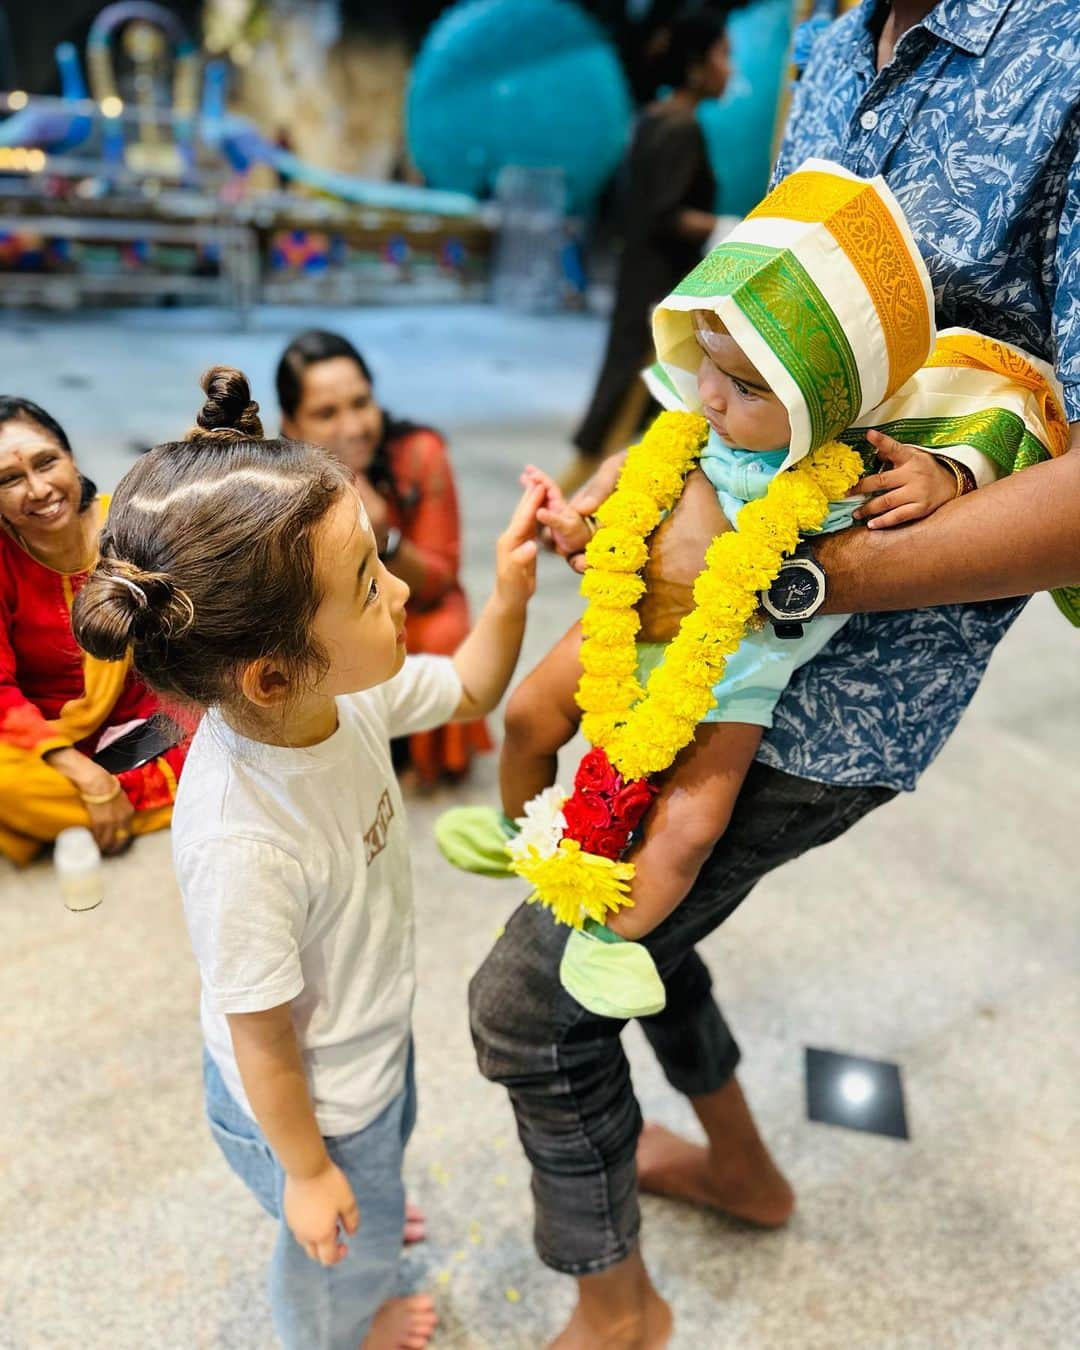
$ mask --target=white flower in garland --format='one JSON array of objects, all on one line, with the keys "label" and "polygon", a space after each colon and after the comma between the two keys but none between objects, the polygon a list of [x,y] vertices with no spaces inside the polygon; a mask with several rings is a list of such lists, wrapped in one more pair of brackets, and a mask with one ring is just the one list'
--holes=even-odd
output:
[{"label": "white flower in garland", "polygon": [[560,786],[555,785],[545,789],[526,804],[524,816],[518,818],[515,823],[519,826],[519,833],[507,841],[507,850],[511,857],[517,860],[527,860],[532,849],[541,858],[552,857],[557,850],[568,824],[561,810],[569,795]]}]

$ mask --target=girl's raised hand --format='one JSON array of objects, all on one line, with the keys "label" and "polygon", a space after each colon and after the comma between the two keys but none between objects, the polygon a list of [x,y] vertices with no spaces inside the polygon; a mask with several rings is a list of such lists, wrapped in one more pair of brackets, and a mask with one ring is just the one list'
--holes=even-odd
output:
[{"label": "girl's raised hand", "polygon": [[534,593],[536,581],[537,529],[537,513],[544,500],[546,490],[542,484],[535,483],[526,489],[518,503],[507,527],[497,540],[495,593],[502,602],[511,608],[523,608]]}]

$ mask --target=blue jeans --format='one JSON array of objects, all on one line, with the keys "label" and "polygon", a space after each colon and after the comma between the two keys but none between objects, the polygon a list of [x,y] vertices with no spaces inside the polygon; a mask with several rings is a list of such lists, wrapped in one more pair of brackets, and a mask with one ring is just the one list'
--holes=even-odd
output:
[{"label": "blue jeans", "polygon": [[324,1139],[330,1158],[346,1175],[360,1208],[360,1225],[355,1235],[346,1239],[349,1254],[333,1267],[325,1267],[309,1258],[296,1242],[281,1214],[285,1174],[256,1123],[242,1110],[229,1093],[211,1056],[204,1052],[204,1080],[206,1108],[210,1129],[227,1162],[280,1227],[268,1274],[269,1293],[274,1327],[286,1350],[359,1350],[377,1308],[395,1294],[404,1221],[405,1197],[401,1171],[404,1151],[416,1120],[416,1095],[413,1056],[411,1048],[405,1088],[372,1123],[356,1133]]},{"label": "blue jeans", "polygon": [[[542,1261],[562,1273],[579,1276],[610,1269],[635,1249],[640,1221],[634,1151],[642,1122],[620,1038],[624,1023],[587,1012],[559,984],[559,964],[569,931],[538,905],[523,904],[470,984],[471,1027],[482,1074],[507,1086],[523,1146],[533,1170],[534,1240]],[[640,1023],[672,1087],[692,1098],[721,1090],[735,1072],[740,1051],[712,995],[712,980],[694,945],[724,921],[768,871],[834,838],[896,793],[888,787],[839,787],[793,777],[756,762],[748,773],[727,829],[682,904],[645,939],[667,991],[666,1008]],[[794,898],[798,899],[798,878],[792,873]]]}]

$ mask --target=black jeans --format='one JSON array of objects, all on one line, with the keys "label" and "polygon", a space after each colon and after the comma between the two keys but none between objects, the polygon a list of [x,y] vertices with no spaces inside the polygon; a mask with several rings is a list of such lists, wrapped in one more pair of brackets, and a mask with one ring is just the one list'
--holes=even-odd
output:
[{"label": "black jeans", "polygon": [[[607,1269],[633,1252],[640,1224],[634,1157],[641,1120],[620,1038],[624,1023],[588,1013],[560,987],[558,969],[568,932],[538,906],[523,904],[469,985],[471,1024],[481,1073],[508,1088],[522,1144],[532,1165],[536,1246],[542,1261],[564,1274],[583,1275]],[[747,777],[728,828],[681,905],[646,940],[667,990],[667,1007],[641,1024],[671,1085],[691,1098],[721,1089],[733,1075],[741,1053],[711,993],[711,976],[694,945],[721,924],[770,870],[837,836],[896,793],[887,787],[839,787],[797,778],[755,763]]]}]

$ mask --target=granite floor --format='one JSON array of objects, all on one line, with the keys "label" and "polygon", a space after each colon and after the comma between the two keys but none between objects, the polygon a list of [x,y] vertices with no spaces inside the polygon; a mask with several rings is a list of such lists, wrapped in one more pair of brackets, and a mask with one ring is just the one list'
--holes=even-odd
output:
[{"label": "granite floor", "polygon": [[[1036,598],[1001,648],[963,725],[915,795],[893,803],[818,854],[775,874],[703,949],[745,1053],[743,1080],[766,1135],[797,1188],[801,1205],[787,1231],[765,1235],[669,1202],[645,1201],[645,1252],[677,1314],[676,1350],[1062,1350],[1080,1344],[1080,949],[1070,841],[1080,789],[1080,724],[1073,709],[1079,641],[1047,600]],[[47,863],[18,874],[0,864],[0,1343],[3,1350],[260,1350],[273,1344],[262,1286],[272,1227],[217,1155],[201,1120],[196,981],[170,867],[168,837],[154,837],[107,867],[107,903],[87,915],[65,912]],[[344,328],[370,356],[388,407],[432,420],[451,433],[467,524],[467,578],[474,598],[485,594],[491,543],[515,496],[515,467],[528,458],[557,468],[603,341],[598,321],[582,316],[534,320],[481,308],[265,314],[243,335],[209,312],[5,319],[0,334],[0,384],[40,400],[67,426],[86,469],[110,487],[140,447],[183,431],[197,406],[197,371],[218,359],[246,366],[267,408],[274,360],[289,333],[309,322]],[[569,1283],[541,1267],[531,1251],[528,1179],[504,1095],[475,1074],[463,1005],[466,982],[520,895],[516,886],[451,875],[431,846],[431,820],[452,798],[446,793],[412,804],[420,933],[417,1033],[422,1115],[408,1161],[409,1188],[428,1211],[431,1239],[408,1256],[403,1274],[436,1293],[443,1322],[434,1345],[471,1350],[531,1350],[556,1331],[571,1302]],[[804,1044],[900,1062],[913,1138],[906,1143],[806,1122],[801,1074]],[[545,558],[525,656],[534,660],[575,613],[575,585],[560,564]],[[636,1028],[626,1034],[637,1090],[649,1116],[692,1129],[688,1107],[666,1088]],[[459,798],[491,800],[495,769],[485,762]]]}]

